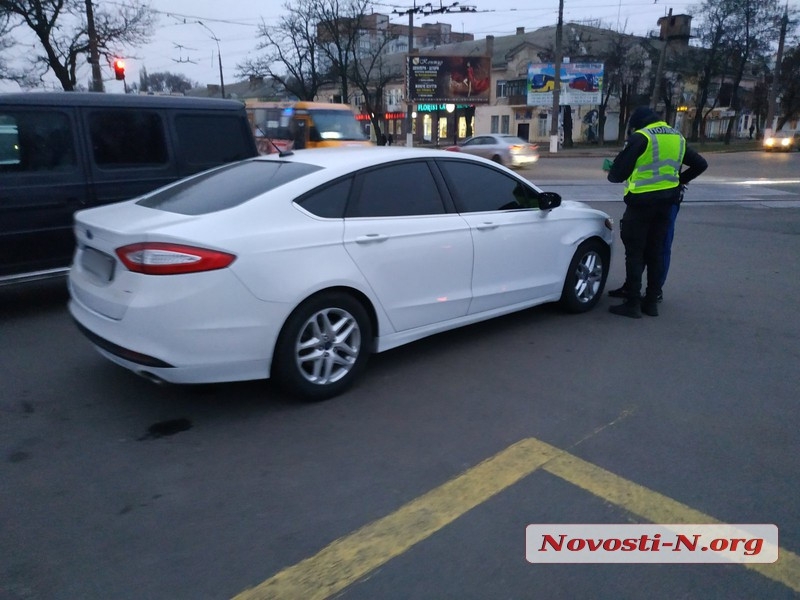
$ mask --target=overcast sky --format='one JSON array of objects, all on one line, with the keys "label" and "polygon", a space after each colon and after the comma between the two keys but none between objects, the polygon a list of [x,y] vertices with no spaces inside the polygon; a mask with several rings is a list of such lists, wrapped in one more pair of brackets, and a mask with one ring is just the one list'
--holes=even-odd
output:
[{"label": "overcast sky", "polygon": [[[237,65],[249,56],[256,56],[258,24],[276,25],[280,15],[285,12],[285,0],[151,0],[150,7],[158,11],[157,26],[151,44],[130,50],[126,58],[127,83],[138,82],[139,69],[144,66],[149,73],[167,71],[179,73],[202,85],[220,82],[216,36],[222,58],[225,84],[237,81]],[[444,14],[427,16],[415,15],[413,24],[449,22],[455,31],[471,33],[479,40],[488,35],[511,35],[519,26],[529,30],[556,24],[558,13],[558,0],[463,0],[460,4],[474,7],[477,12]],[[642,36],[657,28],[657,20],[672,8],[673,14],[688,14],[697,1],[639,0],[564,0],[564,20],[581,22],[601,20],[609,27]],[[413,0],[406,2],[374,2],[376,12],[393,15],[393,11],[402,11],[414,5]],[[106,92],[122,91],[122,82],[106,81]],[[394,14],[392,23],[408,24],[408,16]],[[112,0],[95,0],[95,6],[114,6]],[[789,6],[800,7],[800,0],[789,0]],[[20,44],[17,51],[22,54],[31,50]],[[86,68],[82,80],[88,81],[90,74]],[[111,69],[103,71],[106,78],[112,77]],[[453,4],[452,0],[442,4],[447,7]],[[440,0],[430,0],[436,7]]]}]

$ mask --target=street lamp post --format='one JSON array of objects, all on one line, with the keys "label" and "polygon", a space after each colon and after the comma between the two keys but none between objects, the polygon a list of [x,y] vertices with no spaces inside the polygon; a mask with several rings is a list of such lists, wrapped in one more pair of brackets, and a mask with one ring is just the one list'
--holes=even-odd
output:
[{"label": "street lamp post", "polygon": [[218,53],[218,63],[219,69],[220,85],[221,97],[225,99],[225,91],[223,75],[223,71],[219,39],[211,29],[201,21],[197,21],[195,22],[204,28],[211,34],[211,38],[216,42]]}]

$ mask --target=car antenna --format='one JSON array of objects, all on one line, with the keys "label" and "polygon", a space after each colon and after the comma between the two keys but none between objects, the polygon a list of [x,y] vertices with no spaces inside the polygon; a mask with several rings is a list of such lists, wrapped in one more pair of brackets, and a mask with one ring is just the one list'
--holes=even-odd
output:
[{"label": "car antenna", "polygon": [[281,158],[293,155],[293,151],[290,149],[283,150],[274,142],[272,138],[267,138],[269,143],[275,150],[280,158]]}]

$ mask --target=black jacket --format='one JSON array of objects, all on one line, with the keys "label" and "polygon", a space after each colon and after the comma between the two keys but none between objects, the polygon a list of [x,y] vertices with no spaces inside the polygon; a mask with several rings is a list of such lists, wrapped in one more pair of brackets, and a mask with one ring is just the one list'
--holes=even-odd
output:
[{"label": "black jacket", "polygon": [[[648,140],[644,135],[633,132],[627,139],[622,150],[614,160],[607,177],[608,181],[614,183],[621,183],[626,181],[633,173],[637,160],[647,149]],[[680,184],[685,185],[704,172],[708,168],[708,163],[702,156],[687,145],[682,163],[688,168],[680,172]],[[678,200],[680,195],[680,188],[635,194],[626,194],[625,199],[626,204],[633,202],[674,202]],[[631,118],[631,127],[637,130],[661,119],[653,113],[644,116],[651,117],[643,123],[634,123],[635,113]]]}]

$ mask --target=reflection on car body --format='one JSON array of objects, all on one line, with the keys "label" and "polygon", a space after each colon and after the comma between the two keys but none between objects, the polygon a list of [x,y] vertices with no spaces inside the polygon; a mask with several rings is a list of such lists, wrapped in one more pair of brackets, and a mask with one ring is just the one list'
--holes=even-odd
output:
[{"label": "reflection on car body", "polygon": [[480,158],[435,150],[398,148],[347,149],[303,151],[287,156],[271,155],[224,166],[181,181],[131,201],[79,212],[74,223],[78,245],[70,275],[70,310],[78,325],[105,357],[147,378],[180,384],[270,378],[304,399],[323,399],[343,392],[361,372],[369,356],[437,333],[546,302],[558,301],[570,312],[588,311],[598,303],[607,277],[613,233],[607,214],[542,190],[511,171]]}]

